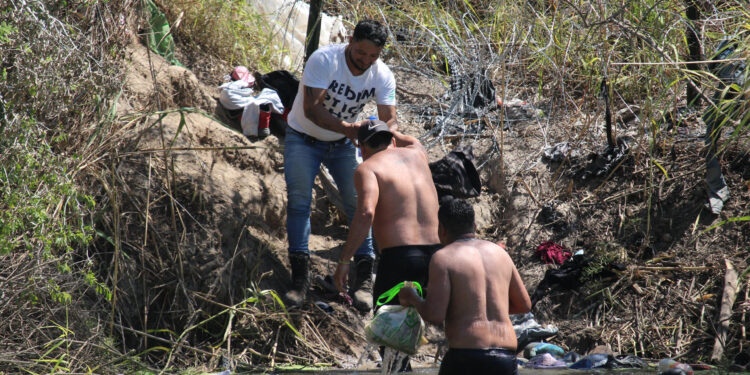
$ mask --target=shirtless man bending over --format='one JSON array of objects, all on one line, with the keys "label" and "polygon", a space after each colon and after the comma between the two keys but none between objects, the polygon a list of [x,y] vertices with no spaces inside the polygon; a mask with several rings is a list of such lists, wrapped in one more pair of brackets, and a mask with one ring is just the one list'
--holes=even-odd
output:
[{"label": "shirtless man bending over", "polygon": [[446,246],[434,255],[429,266],[429,294],[425,300],[418,296],[413,288],[402,288],[399,294],[401,305],[415,306],[423,319],[434,324],[445,323],[445,332],[449,348],[442,362],[439,374],[517,374],[516,355],[517,340],[509,315],[529,312],[531,308],[531,302],[522,280],[511,258],[504,249],[494,243],[474,238],[474,210],[466,200],[456,199],[439,206],[439,238]]},{"label": "shirtless man bending over", "polygon": [[[358,140],[364,161],[357,168],[354,175],[354,182],[357,193],[357,206],[343,250],[334,277],[335,286],[342,292],[348,278],[350,260],[366,237],[371,226],[375,240],[380,250],[376,281],[374,287],[374,299],[403,280],[419,281],[423,285],[427,284],[429,263],[433,253],[440,248],[437,217],[438,199],[428,162],[426,151],[416,138],[393,131],[382,121],[376,120],[362,124],[358,130]],[[367,311],[373,306],[373,295],[364,296],[360,293],[367,288],[356,288],[360,282],[371,284],[371,275],[356,275],[354,304],[368,302]],[[390,303],[399,304],[395,297]]]}]

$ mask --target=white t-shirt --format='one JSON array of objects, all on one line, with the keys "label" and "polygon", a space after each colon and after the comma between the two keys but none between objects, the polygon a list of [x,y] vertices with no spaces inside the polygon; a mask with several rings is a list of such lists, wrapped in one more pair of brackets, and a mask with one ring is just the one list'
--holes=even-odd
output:
[{"label": "white t-shirt", "polygon": [[342,139],[343,134],[325,129],[317,125],[305,117],[303,105],[303,91],[305,86],[326,89],[327,93],[323,104],[328,111],[338,118],[348,122],[354,122],[367,102],[375,98],[377,105],[396,105],[395,94],[396,86],[392,71],[379,59],[361,75],[353,76],[346,63],[345,56],[346,43],[322,47],[314,52],[307,61],[295,100],[288,118],[288,124],[295,130],[309,135],[323,141],[330,141]]}]

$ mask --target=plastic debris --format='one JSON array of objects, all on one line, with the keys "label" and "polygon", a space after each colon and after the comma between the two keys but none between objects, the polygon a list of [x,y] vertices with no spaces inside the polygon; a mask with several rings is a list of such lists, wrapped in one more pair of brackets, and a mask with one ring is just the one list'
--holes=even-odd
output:
[{"label": "plastic debris", "polygon": [[559,331],[556,326],[549,324],[542,326],[534,319],[533,313],[527,313],[525,314],[519,314],[511,315],[511,319],[517,338],[517,344],[519,348],[524,347],[530,342],[542,340],[555,335]]},{"label": "plastic debris", "polygon": [[330,314],[334,312],[334,309],[328,304],[322,301],[315,301],[314,304],[323,311],[327,314]]},{"label": "plastic debris", "polygon": [[581,355],[575,352],[567,352],[562,358],[562,360],[566,362],[571,364],[576,362],[580,360],[582,357]]},{"label": "plastic debris", "polygon": [[693,369],[689,365],[678,362],[670,358],[665,358],[660,361],[658,365],[658,373],[661,375],[693,375]]},{"label": "plastic debris", "polygon": [[583,369],[606,368],[612,368],[616,367],[613,362],[614,362],[614,357],[608,354],[591,354],[584,357],[573,364],[568,368],[575,369]]},{"label": "plastic debris", "polygon": [[550,147],[546,147],[543,151],[543,159],[550,162],[562,162],[566,158],[567,158],[570,152],[570,144],[567,142],[561,142]]},{"label": "plastic debris", "polygon": [[556,345],[548,343],[538,342],[532,342],[525,346],[524,351],[524,357],[528,358],[532,358],[538,355],[546,353],[552,354],[558,357],[562,357],[565,353],[564,349]]},{"label": "plastic debris", "polygon": [[568,368],[567,364],[563,361],[558,359],[550,353],[544,353],[533,357],[527,362],[523,366],[527,368],[548,369],[553,369]]},{"label": "plastic debris", "polygon": [[616,355],[615,358],[615,363],[616,367],[621,368],[648,368],[648,363],[644,360],[634,355]]}]

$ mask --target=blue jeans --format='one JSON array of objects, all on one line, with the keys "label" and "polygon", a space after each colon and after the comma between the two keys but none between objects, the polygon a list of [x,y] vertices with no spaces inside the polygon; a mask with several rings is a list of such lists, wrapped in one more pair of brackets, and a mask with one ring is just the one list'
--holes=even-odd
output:
[{"label": "blue jeans", "polygon": [[[310,232],[310,220],[313,184],[322,163],[327,167],[339,190],[345,207],[345,212],[350,222],[355,213],[357,197],[353,179],[354,172],[358,164],[355,155],[356,150],[354,145],[348,140],[341,142],[308,141],[299,133],[287,126],[284,148],[284,172],[287,189],[287,226],[289,249],[289,253],[302,253],[309,254],[308,243]],[[366,255],[374,258],[371,233],[357,250],[356,255]]]}]

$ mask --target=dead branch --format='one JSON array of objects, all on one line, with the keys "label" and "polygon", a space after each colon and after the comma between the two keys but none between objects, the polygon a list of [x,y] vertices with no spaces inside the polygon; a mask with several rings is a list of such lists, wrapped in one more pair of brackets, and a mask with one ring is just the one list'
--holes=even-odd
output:
[{"label": "dead branch", "polygon": [[733,265],[729,260],[725,260],[726,270],[723,294],[720,311],[718,319],[719,323],[711,357],[711,361],[719,361],[723,356],[726,343],[726,339],[729,328],[730,321],[732,313],[732,307],[734,303],[738,286],[738,274]]}]

